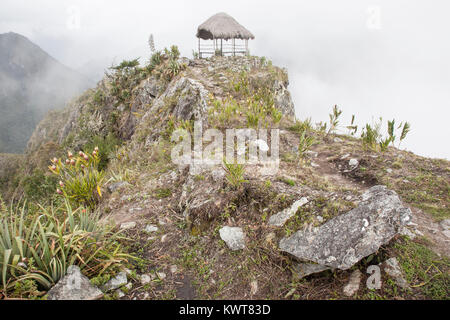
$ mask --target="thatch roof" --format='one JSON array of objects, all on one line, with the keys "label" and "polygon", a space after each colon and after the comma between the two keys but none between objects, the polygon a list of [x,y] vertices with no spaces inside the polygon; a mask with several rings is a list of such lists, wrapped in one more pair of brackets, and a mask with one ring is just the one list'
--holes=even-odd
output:
[{"label": "thatch roof", "polygon": [[227,40],[235,38],[236,39],[255,39],[254,35],[244,27],[237,22],[234,18],[229,15],[225,13],[218,13],[211,17],[206,21],[198,27],[197,37],[205,40],[218,39],[222,39]]}]

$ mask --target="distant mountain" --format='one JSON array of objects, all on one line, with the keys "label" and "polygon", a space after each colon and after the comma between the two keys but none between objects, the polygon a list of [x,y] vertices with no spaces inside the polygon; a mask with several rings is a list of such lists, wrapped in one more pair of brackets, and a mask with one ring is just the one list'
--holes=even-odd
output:
[{"label": "distant mountain", "polygon": [[92,81],[60,63],[27,38],[17,33],[10,32],[0,35],[0,153],[23,153],[30,136],[39,122],[49,110],[62,108],[71,98],[93,85]]}]

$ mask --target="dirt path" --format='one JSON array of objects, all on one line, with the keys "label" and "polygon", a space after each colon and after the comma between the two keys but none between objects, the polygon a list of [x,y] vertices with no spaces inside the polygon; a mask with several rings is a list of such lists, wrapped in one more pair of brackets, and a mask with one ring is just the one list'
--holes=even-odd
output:
[{"label": "dirt path", "polygon": [[356,189],[362,192],[366,191],[370,187],[366,185],[358,182],[344,175],[336,168],[335,164],[330,161],[330,154],[327,154],[318,150],[312,150],[318,153],[317,157],[313,158],[313,163],[319,166],[313,166],[319,175],[326,178],[336,185],[350,189]]}]

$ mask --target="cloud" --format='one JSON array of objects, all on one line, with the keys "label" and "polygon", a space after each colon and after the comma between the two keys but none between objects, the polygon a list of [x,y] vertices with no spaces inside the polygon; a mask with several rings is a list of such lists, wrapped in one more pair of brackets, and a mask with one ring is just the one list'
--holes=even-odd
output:
[{"label": "cloud", "polygon": [[[442,147],[442,138],[449,138],[449,131],[444,121],[449,116],[450,86],[450,44],[447,40],[450,23],[446,16],[450,8],[450,2],[443,0],[395,0],[290,1],[284,0],[274,1],[210,1],[108,1],[104,0],[62,1],[41,0],[32,2],[21,0],[3,0],[0,15],[0,32],[14,31],[24,34],[65,64],[77,68],[99,58],[109,65],[111,60],[140,56],[142,61],[148,58],[147,39],[150,33],[154,34],[157,47],[161,48],[176,43],[184,56],[191,57],[196,45],[195,28],[213,14],[222,11],[229,13],[256,35],[256,39],[249,44],[252,54],[269,57],[274,63],[289,68],[291,88],[298,116],[311,116],[315,121],[326,120],[332,105],[339,104],[348,120],[353,113],[363,123],[382,116],[386,119],[407,120],[412,123],[412,131],[404,146],[420,154],[450,158],[450,149]],[[70,9],[77,8],[79,15],[79,28],[67,27],[75,11]]]}]

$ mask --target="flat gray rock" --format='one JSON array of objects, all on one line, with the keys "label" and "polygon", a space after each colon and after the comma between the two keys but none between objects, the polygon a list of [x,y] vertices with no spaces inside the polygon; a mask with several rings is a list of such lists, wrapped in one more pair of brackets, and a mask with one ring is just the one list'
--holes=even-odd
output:
[{"label": "flat gray rock", "polygon": [[291,254],[300,259],[344,270],[348,269],[365,257],[375,252],[383,245],[389,242],[411,218],[411,210],[403,206],[397,194],[383,186],[374,186],[362,195],[362,200],[357,208],[330,220],[319,227],[311,230],[300,230],[290,237],[281,239],[279,246],[280,250]]},{"label": "flat gray rock", "polygon": [[127,284],[127,276],[126,272],[120,272],[117,276],[108,281],[105,285],[102,286],[103,293],[104,292],[106,292],[117,289]]},{"label": "flat gray rock", "polygon": [[271,216],[268,221],[269,225],[276,226],[283,226],[287,220],[294,216],[298,209],[302,206],[308,203],[308,198],[304,197],[299,200],[295,201],[291,206],[276,214]]},{"label": "flat gray rock", "polygon": [[234,251],[238,250],[246,248],[245,247],[245,237],[243,232],[241,228],[237,227],[233,227],[225,226],[219,230],[219,233],[221,238],[227,245],[230,249]]},{"label": "flat gray rock", "polygon": [[120,181],[120,182],[113,183],[107,186],[108,191],[111,193],[115,192],[115,191],[123,189],[125,187],[130,185],[129,183],[124,181]]},{"label": "flat gray rock", "polygon": [[58,281],[58,283],[49,290],[47,298],[49,300],[95,300],[103,298],[103,292],[99,290],[96,286],[92,285],[88,278],[82,274],[78,266],[69,266],[67,270],[66,275]]}]

